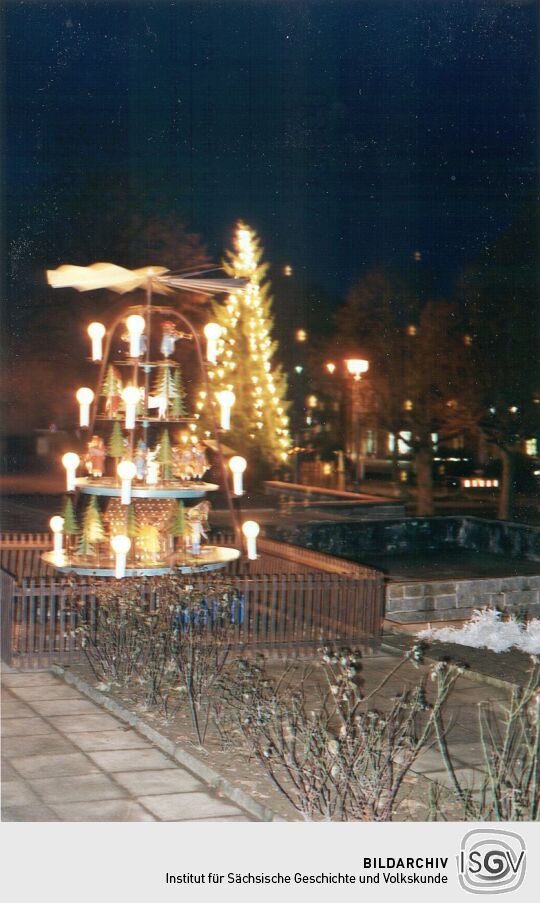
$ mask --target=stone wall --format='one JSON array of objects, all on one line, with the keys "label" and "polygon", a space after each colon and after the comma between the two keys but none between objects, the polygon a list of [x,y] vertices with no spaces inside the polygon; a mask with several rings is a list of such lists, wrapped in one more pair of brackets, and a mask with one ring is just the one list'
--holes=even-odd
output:
[{"label": "stone wall", "polygon": [[269,525],[264,529],[269,538],[286,542],[360,562],[372,552],[378,555],[393,554],[419,554],[423,551],[440,551],[450,548],[459,548],[509,557],[540,561],[540,528],[522,524],[488,520],[466,516],[447,517],[403,518],[355,522],[311,522],[295,525]]},{"label": "stone wall", "polygon": [[492,607],[513,612],[526,610],[530,614],[538,617],[540,613],[540,575],[538,576],[522,576],[466,580],[452,580],[408,583],[389,583],[386,587],[386,618],[400,623],[465,619],[471,616],[475,609]]}]

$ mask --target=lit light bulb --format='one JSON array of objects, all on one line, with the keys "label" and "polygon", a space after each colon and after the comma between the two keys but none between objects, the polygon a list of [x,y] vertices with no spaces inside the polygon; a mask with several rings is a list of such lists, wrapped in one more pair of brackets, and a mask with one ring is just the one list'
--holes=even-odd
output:
[{"label": "lit light bulb", "polygon": [[75,490],[75,474],[80,462],[79,456],[73,452],[68,452],[62,456],[62,463],[66,471],[66,491],[71,492]]},{"label": "lit light bulb", "polygon": [[233,392],[229,390],[224,390],[216,394],[217,399],[221,409],[221,428],[225,430],[230,429],[230,418],[232,406],[234,405],[236,398]]},{"label": "lit light bulb", "polygon": [[102,358],[102,340],[105,334],[105,327],[102,323],[96,322],[92,322],[88,327],[87,331],[92,343],[92,361],[100,361]]},{"label": "lit light bulb", "polygon": [[222,332],[222,328],[216,323],[210,322],[204,328],[204,334],[207,341],[207,361],[213,364],[216,364],[217,358],[217,344]]},{"label": "lit light bulb", "polygon": [[129,537],[124,535],[116,535],[111,538],[111,545],[116,557],[115,564],[115,577],[119,579],[123,578],[125,575],[127,555],[131,547],[131,541]]},{"label": "lit light bulb", "polygon": [[355,380],[359,380],[361,378],[361,374],[366,372],[369,368],[369,363],[367,360],[359,359],[350,359],[346,361],[347,371],[353,376]]},{"label": "lit light bulb", "polygon": [[127,460],[123,460],[118,464],[117,473],[121,480],[121,505],[129,505],[131,501],[131,483],[136,475],[136,465],[131,461]]},{"label": "lit light bulb", "polygon": [[62,551],[62,546],[63,538],[62,533],[65,519],[57,515],[51,518],[49,523],[51,530],[53,533],[53,548],[54,552],[58,552]]},{"label": "lit light bulb", "polygon": [[247,463],[246,459],[240,456],[232,456],[229,461],[229,467],[233,475],[233,492],[235,496],[241,496],[243,493],[243,474],[247,467]]},{"label": "lit light bulb", "polygon": [[81,428],[86,428],[89,426],[90,406],[94,399],[94,393],[90,388],[82,387],[76,392],[76,398],[80,406],[80,412],[79,423]]},{"label": "lit light bulb", "polygon": [[126,321],[130,342],[129,354],[131,358],[138,358],[141,352],[141,345],[140,338],[144,331],[145,327],[145,321],[142,316],[134,314],[128,317]]},{"label": "lit light bulb", "polygon": [[247,541],[247,555],[248,559],[253,560],[257,558],[257,553],[256,540],[261,528],[258,523],[254,521],[245,521],[242,526],[242,532]]},{"label": "lit light bulb", "polygon": [[125,417],[125,429],[135,429],[135,424],[136,412],[137,406],[140,400],[140,394],[139,389],[135,386],[130,385],[125,388],[122,393],[122,398],[126,406]]}]

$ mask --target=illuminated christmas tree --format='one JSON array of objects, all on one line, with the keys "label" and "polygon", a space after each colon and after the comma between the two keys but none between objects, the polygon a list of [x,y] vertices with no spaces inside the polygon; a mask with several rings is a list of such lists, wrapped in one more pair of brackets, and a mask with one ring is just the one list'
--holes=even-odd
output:
[{"label": "illuminated christmas tree", "polygon": [[273,360],[278,344],[272,340],[273,319],[271,311],[272,303],[269,283],[265,281],[268,265],[262,262],[263,252],[256,234],[250,227],[240,222],[237,226],[234,238],[234,250],[227,253],[225,268],[230,276],[248,278],[249,282],[244,290],[229,296],[225,304],[214,302],[211,317],[222,329],[218,343],[217,364],[210,372],[214,392],[231,389],[236,398],[231,417],[231,432],[227,442],[243,452],[254,453],[253,458],[274,469],[287,462],[290,444],[286,378],[280,366]]}]

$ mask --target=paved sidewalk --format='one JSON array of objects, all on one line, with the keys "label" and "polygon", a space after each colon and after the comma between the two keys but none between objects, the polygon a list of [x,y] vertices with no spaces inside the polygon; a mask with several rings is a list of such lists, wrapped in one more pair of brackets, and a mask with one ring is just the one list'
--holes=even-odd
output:
[{"label": "paved sidewalk", "polygon": [[17,822],[58,821],[252,821],[251,817],[226,799],[220,798],[206,785],[163,753],[135,731],[48,672],[2,673],[2,820]]}]

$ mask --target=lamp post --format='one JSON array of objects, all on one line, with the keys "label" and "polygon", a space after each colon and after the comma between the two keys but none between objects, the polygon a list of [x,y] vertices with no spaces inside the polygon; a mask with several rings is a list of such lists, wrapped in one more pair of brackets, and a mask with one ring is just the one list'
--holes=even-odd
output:
[{"label": "lamp post", "polygon": [[351,382],[352,390],[352,411],[353,433],[353,444],[355,467],[355,489],[359,490],[360,480],[364,478],[364,474],[363,459],[361,455],[360,430],[360,381],[363,373],[367,372],[369,368],[369,361],[362,359],[349,359],[345,362],[348,373],[353,377]]}]

